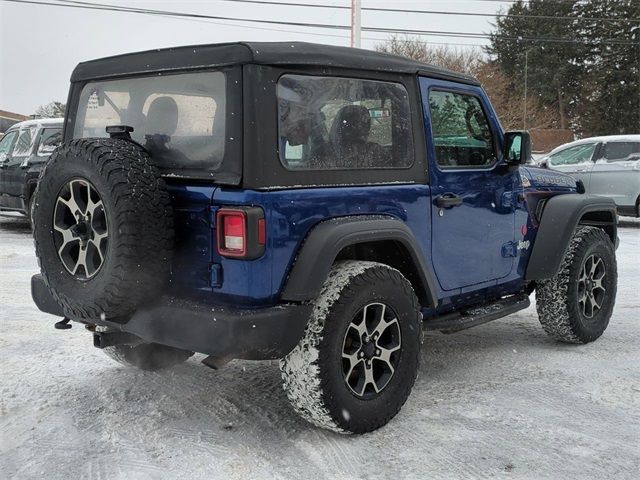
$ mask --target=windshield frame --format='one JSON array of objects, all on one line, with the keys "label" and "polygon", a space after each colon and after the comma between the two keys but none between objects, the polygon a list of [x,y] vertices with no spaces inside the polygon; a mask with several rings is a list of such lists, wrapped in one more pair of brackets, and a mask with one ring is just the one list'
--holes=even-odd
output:
[{"label": "windshield frame", "polygon": [[[225,141],[223,158],[216,169],[193,168],[162,168],[162,173],[164,177],[206,180],[228,185],[240,185],[242,176],[242,73],[240,65],[231,67],[190,69],[167,72],[166,75],[179,75],[221,71],[226,77]],[[63,136],[65,142],[73,139],[82,89],[89,83],[100,81],[121,80],[139,78],[156,77],[164,73],[160,71],[133,75],[121,75],[108,77],[94,78],[72,83],[69,94],[67,114]]]}]

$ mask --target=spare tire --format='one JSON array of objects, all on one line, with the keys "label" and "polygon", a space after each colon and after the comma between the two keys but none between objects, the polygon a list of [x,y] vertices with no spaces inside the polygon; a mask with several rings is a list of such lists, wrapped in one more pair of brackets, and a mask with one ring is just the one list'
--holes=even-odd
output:
[{"label": "spare tire", "polygon": [[158,169],[143,147],[124,139],[91,138],[73,140],[62,145],[52,154],[40,176],[34,215],[34,234],[36,253],[44,280],[52,295],[70,318],[86,320],[107,319],[118,322],[126,321],[137,308],[159,294],[168,279],[173,245],[173,214],[167,189]]}]

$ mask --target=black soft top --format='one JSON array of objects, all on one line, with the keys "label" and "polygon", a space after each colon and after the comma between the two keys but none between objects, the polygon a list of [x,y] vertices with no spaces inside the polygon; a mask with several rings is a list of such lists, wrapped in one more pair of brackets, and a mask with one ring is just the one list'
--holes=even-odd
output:
[{"label": "black soft top", "polygon": [[125,54],[80,63],[74,70],[71,77],[71,82],[77,82],[95,79],[180,70],[198,69],[246,64],[256,64],[280,66],[320,66],[382,72],[418,74],[476,85],[480,83],[473,77],[419,62],[400,56],[367,50],[302,42],[236,42],[230,43],[176,47]]}]

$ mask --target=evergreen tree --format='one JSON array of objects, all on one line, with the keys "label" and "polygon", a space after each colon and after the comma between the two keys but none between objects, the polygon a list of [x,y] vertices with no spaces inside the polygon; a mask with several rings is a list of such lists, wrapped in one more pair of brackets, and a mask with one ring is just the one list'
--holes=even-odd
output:
[{"label": "evergreen tree", "polygon": [[586,135],[628,133],[640,131],[640,2],[635,0],[533,0],[527,2],[518,0],[505,12],[514,17],[498,17],[488,50],[502,70],[511,81],[514,91],[522,95],[526,76],[528,95],[537,95],[544,106],[556,112],[555,126],[559,128],[571,128],[574,132]]},{"label": "evergreen tree", "polygon": [[[548,0],[532,0],[526,3],[518,0],[507,10],[509,17],[498,17],[496,21],[496,31],[491,37],[491,44],[487,49],[507,76],[511,79],[513,88],[519,95],[523,95],[526,75],[527,94],[537,96],[544,105],[556,113],[556,128],[569,128],[573,112],[581,87],[580,76],[580,68],[573,59],[580,56],[583,45],[576,40],[574,20],[557,17],[573,17],[577,0],[552,1]],[[553,39],[564,39],[560,43]]]},{"label": "evergreen tree", "polygon": [[581,67],[584,83],[579,109],[581,130],[590,135],[640,133],[640,3],[636,0],[594,0],[577,4],[576,11],[579,16],[587,19],[596,18],[611,18],[611,21],[593,20],[582,20],[579,34],[588,42],[583,56],[576,61]]}]

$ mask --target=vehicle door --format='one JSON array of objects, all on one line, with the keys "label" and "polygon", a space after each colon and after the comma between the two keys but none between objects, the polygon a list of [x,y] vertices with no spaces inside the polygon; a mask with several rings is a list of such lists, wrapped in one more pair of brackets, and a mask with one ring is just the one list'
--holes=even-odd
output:
[{"label": "vehicle door", "polygon": [[552,154],[548,158],[547,163],[548,167],[553,169],[570,175],[577,180],[582,180],[588,192],[589,190],[590,176],[594,163],[594,159],[598,144],[597,142],[590,142],[569,147]]},{"label": "vehicle door", "polygon": [[11,154],[18,132],[16,129],[5,134],[0,141],[0,206],[7,207],[11,207],[11,203],[8,196],[8,185],[6,173],[9,164],[11,160]]},{"label": "vehicle door", "polygon": [[38,130],[36,126],[27,126],[20,129],[15,143],[11,157],[5,169],[7,192],[13,199],[11,200],[17,202],[18,207],[21,207],[21,203],[18,198],[23,194],[26,177],[26,169],[23,167],[27,165],[32,154]]},{"label": "vehicle door", "polygon": [[603,144],[591,173],[590,184],[590,193],[606,196],[613,199],[617,205],[626,206],[635,206],[640,190],[640,172],[638,168],[640,161],[640,142],[624,141],[611,141]]},{"label": "vehicle door", "polygon": [[514,257],[506,253],[514,240],[516,190],[520,184],[518,170],[510,170],[501,164],[502,131],[496,116],[483,91],[479,87],[421,77],[420,81],[428,146],[429,179],[431,187],[432,229],[432,263],[441,287],[446,291],[493,281],[508,276],[513,267]]}]

